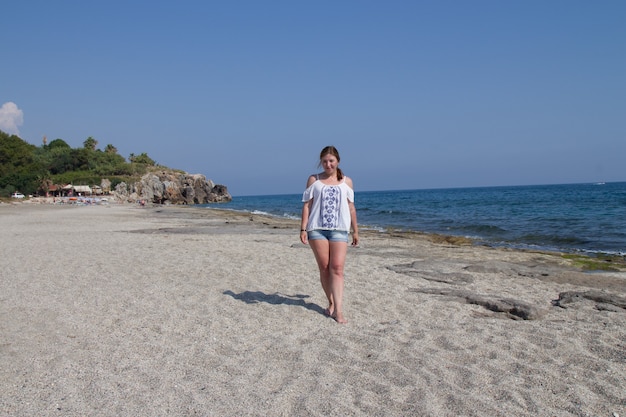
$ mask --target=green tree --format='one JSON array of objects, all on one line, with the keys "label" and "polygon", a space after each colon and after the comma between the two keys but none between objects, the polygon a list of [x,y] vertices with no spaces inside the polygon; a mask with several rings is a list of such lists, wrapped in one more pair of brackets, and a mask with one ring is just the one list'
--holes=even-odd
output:
[{"label": "green tree", "polygon": [[117,153],[117,149],[112,145],[107,145],[104,152],[99,151],[95,152],[95,173],[101,175],[124,175],[130,172],[129,166],[130,166],[122,156]]},{"label": "green tree", "polygon": [[45,195],[47,195],[50,189],[54,183],[53,182],[49,174],[50,173],[45,173],[45,174],[37,176],[37,181],[39,185],[38,190],[37,190],[40,194]]},{"label": "green tree", "polygon": [[48,170],[53,174],[58,174],[70,171],[75,168],[74,167],[72,156],[72,149],[67,147],[67,149],[59,147],[49,150],[49,154],[50,162],[48,166]]},{"label": "green tree", "polygon": [[58,138],[49,143],[47,146],[47,149],[55,149],[59,148],[62,149],[66,149],[68,150],[72,148],[62,139]]},{"label": "green tree", "polygon": [[102,178],[109,178],[114,184],[136,180],[138,176],[145,174],[149,167],[158,165],[145,152],[138,155],[131,154],[129,163],[119,154],[115,146],[108,144],[103,151],[97,149],[97,140],[89,136],[81,148],[72,148],[62,139],[56,139],[47,144],[39,146],[31,145],[17,136],[8,134],[0,131],[0,195],[8,196],[15,191],[19,191],[25,194],[46,193],[52,185],[69,183],[93,185],[101,183]]},{"label": "green tree", "polygon": [[37,147],[24,141],[16,135],[8,135],[0,130],[0,190],[7,195],[14,191],[20,191],[26,194],[34,193],[36,186],[36,176],[39,171],[39,167],[34,161],[34,153]]},{"label": "green tree", "polygon": [[132,153],[131,152],[129,159],[131,163],[142,164],[150,166],[155,166],[156,162],[149,157],[146,153],[143,153],[137,156]]},{"label": "green tree", "polygon": [[70,153],[72,168],[72,170],[77,171],[85,171],[89,170],[89,164],[90,156],[93,152],[88,148],[76,148],[71,150]]},{"label": "green tree", "polygon": [[84,148],[88,150],[95,151],[98,144],[98,141],[92,137],[90,136],[83,142]]}]

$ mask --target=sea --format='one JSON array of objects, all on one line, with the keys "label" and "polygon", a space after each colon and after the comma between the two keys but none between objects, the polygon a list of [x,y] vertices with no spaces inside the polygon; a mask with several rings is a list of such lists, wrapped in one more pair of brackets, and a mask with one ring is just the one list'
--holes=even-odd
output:
[{"label": "sea", "polygon": [[[430,189],[355,192],[355,204],[360,228],[383,232],[392,230],[399,231],[411,231],[467,237],[481,245],[522,249],[559,251],[568,253],[605,254],[626,256],[626,182],[579,184]],[[212,209],[229,210],[261,214],[299,220],[302,206],[301,194],[232,197],[232,202],[218,205],[203,205]]]}]

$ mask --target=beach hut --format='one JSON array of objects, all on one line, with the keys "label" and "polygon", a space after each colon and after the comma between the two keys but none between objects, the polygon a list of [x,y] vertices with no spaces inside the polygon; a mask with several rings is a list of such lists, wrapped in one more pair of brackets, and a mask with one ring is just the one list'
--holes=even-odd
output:
[{"label": "beach hut", "polygon": [[46,192],[46,197],[60,197],[62,194],[62,190],[63,190],[62,186],[61,186],[57,184],[51,184]]},{"label": "beach hut", "polygon": [[92,195],[92,188],[86,185],[79,185],[77,186],[73,186],[73,188],[74,194],[83,195]]},{"label": "beach hut", "polygon": [[68,184],[62,187],[62,195],[65,196],[69,196],[73,195],[73,186],[72,184]]}]

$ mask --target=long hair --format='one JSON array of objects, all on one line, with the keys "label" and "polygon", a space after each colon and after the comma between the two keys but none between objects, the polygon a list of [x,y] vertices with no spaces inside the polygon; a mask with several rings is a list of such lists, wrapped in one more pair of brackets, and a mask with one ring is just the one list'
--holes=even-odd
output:
[{"label": "long hair", "polygon": [[[328,155],[332,155],[336,157],[337,161],[340,162],[340,156],[338,150],[333,146],[325,146],[327,147],[323,148],[320,154],[320,166],[321,164],[321,160],[324,156]],[[344,176],[342,171],[338,166],[337,168],[337,180],[342,180]]]}]

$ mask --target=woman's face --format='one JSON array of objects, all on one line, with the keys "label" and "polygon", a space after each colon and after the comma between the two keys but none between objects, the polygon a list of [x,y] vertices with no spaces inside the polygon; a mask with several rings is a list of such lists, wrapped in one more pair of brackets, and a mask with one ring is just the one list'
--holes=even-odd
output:
[{"label": "woman's face", "polygon": [[339,162],[335,156],[331,154],[326,154],[328,155],[323,156],[321,160],[321,165],[326,173],[329,174],[333,174],[335,173],[338,166]]}]

